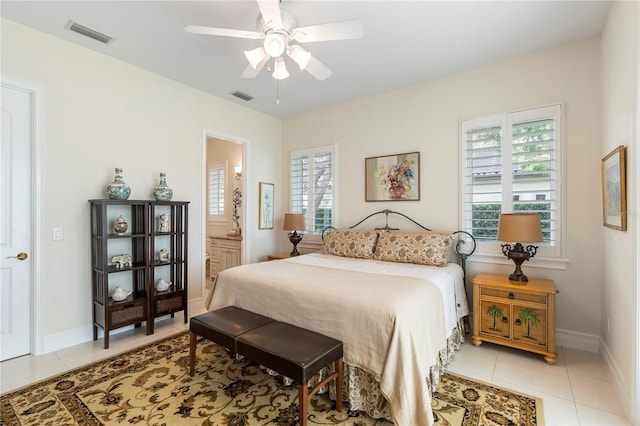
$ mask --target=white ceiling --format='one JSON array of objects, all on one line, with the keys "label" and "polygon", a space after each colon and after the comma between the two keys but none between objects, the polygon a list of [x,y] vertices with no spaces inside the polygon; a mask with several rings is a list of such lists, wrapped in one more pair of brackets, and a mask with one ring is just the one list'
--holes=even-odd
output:
[{"label": "white ceiling", "polygon": [[[359,18],[365,27],[363,39],[308,43],[303,46],[334,72],[326,81],[318,81],[286,58],[290,77],[277,83],[264,68],[255,80],[239,77],[247,64],[243,51],[261,46],[262,40],[254,40],[189,34],[182,29],[189,24],[256,31],[256,20],[259,10],[256,1],[8,1],[0,2],[1,16],[69,41],[120,59],[169,78],[278,118],[288,117],[384,92],[504,59],[599,35],[604,25],[610,6],[610,1],[281,1],[281,6],[294,14],[302,26]],[[115,38],[111,44],[105,45],[65,29],[70,20]],[[242,101],[229,94],[237,90],[253,96],[253,101]],[[280,105],[275,104],[279,92]]]}]

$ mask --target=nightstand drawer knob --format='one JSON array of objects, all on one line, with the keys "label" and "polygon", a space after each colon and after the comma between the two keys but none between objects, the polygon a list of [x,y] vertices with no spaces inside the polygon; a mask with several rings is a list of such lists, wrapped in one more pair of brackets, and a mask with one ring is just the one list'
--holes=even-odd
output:
[{"label": "nightstand drawer knob", "polygon": [[509,300],[510,299],[514,299],[515,298],[514,293],[510,292],[508,295]]}]

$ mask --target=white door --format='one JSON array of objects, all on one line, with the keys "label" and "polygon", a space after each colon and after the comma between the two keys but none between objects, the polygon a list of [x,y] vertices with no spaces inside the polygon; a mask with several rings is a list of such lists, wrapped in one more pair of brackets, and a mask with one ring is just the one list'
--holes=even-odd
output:
[{"label": "white door", "polygon": [[31,291],[32,287],[31,258],[31,179],[32,173],[31,166],[33,131],[33,93],[4,83],[1,88],[1,134],[0,165],[0,361],[31,353]]}]

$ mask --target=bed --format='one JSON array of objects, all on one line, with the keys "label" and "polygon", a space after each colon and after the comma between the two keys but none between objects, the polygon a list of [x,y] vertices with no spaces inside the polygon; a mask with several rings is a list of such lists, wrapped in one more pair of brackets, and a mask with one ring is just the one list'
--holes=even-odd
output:
[{"label": "bed", "polygon": [[[244,265],[219,272],[213,291],[210,310],[232,305],[339,339],[344,343],[344,386],[343,399],[349,402],[352,410],[363,411],[375,418],[385,418],[399,425],[433,424],[430,392],[434,388],[447,362],[463,340],[464,332],[463,320],[469,313],[464,283],[464,261],[475,249],[474,237],[464,232],[437,232],[429,230],[401,213],[384,210],[373,214],[347,229],[332,229],[325,236],[321,252],[281,260]],[[391,214],[401,215],[420,227],[419,231],[402,231],[388,226]],[[359,230],[355,228],[376,214],[385,214],[386,226],[372,230]],[[456,253],[462,264],[451,262],[452,251]]]}]

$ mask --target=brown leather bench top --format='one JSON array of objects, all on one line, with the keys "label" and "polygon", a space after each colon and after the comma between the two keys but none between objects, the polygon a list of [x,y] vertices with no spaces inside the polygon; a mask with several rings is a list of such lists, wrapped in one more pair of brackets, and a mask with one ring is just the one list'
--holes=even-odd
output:
[{"label": "brown leather bench top", "polygon": [[237,353],[236,340],[238,336],[246,332],[270,323],[275,320],[240,308],[229,306],[217,310],[208,312],[191,318],[190,323],[190,331],[208,340],[216,343],[228,349],[234,353]]},{"label": "brown leather bench top", "polygon": [[281,374],[290,378],[298,383],[306,383],[324,367],[343,356],[343,346],[342,342],[327,336],[279,321],[275,321],[238,336],[237,341],[238,352],[251,360],[274,370]]}]

